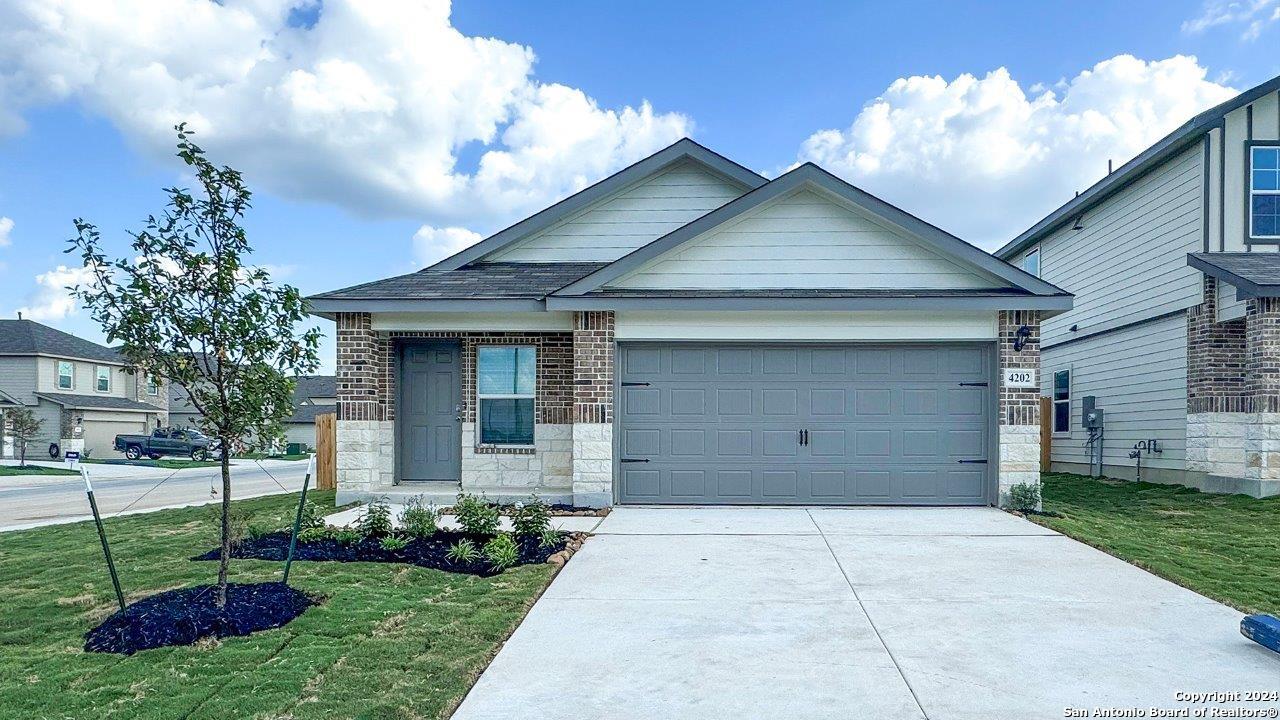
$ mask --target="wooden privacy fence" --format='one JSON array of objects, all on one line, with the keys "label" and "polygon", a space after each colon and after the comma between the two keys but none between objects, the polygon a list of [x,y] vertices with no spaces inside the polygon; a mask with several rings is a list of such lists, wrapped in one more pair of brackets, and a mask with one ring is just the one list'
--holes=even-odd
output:
[{"label": "wooden privacy fence", "polygon": [[336,489],[336,414],[331,413],[317,415],[315,419],[316,439],[316,466],[315,487],[319,490],[331,490]]},{"label": "wooden privacy fence", "polygon": [[1051,468],[1052,422],[1052,403],[1050,397],[1040,397],[1040,472],[1050,472]]}]

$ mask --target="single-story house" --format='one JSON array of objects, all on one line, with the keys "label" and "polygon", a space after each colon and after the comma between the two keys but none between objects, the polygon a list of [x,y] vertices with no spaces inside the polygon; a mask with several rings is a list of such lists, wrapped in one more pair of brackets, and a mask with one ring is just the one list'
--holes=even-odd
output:
[{"label": "single-story house", "polygon": [[[298,376],[293,396],[293,412],[284,422],[284,443],[301,443],[310,448],[316,447],[315,420],[317,415],[336,412],[335,376]],[[169,398],[171,423],[176,427],[199,427],[201,418],[199,411],[192,405],[185,390],[175,384],[171,388]]]},{"label": "single-story house", "polygon": [[1038,336],[1040,320],[1072,308],[1072,295],[810,164],[770,180],[686,138],[425,270],[312,296],[311,312],[337,321],[338,502],[379,494],[472,491],[500,499],[530,495],[595,507],[616,503],[989,505],[1000,503],[1014,484],[1039,482]]},{"label": "single-story house", "polygon": [[[0,418],[10,409],[29,408],[43,423],[40,433],[28,443],[28,458],[48,457],[55,445],[59,454],[69,451],[86,452],[95,457],[111,456],[115,435],[143,433],[167,421],[167,384],[127,370],[127,361],[115,350],[27,319],[0,319]],[[8,418],[0,424],[0,451],[6,457],[13,457],[17,450]]]}]

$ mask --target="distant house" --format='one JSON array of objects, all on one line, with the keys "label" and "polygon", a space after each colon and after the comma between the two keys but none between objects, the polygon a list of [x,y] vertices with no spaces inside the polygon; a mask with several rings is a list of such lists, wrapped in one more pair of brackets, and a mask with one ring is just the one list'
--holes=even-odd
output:
[{"label": "distant house", "polygon": [[[0,417],[13,408],[28,407],[44,422],[41,433],[28,448],[28,456],[41,456],[55,448],[60,453],[75,450],[101,457],[112,452],[116,434],[146,432],[149,428],[168,422],[168,391],[164,384],[126,370],[126,361],[117,351],[30,320],[0,319]],[[0,453],[11,458],[15,449],[8,421],[0,423]]]},{"label": "distant house", "polygon": [[[297,379],[297,384],[293,397],[293,413],[284,423],[285,443],[301,443],[308,447],[316,445],[314,427],[315,417],[320,414],[336,412],[336,384],[334,376],[304,376]],[[200,427],[200,414],[190,403],[184,390],[175,384],[169,391],[170,423],[178,427]]]}]

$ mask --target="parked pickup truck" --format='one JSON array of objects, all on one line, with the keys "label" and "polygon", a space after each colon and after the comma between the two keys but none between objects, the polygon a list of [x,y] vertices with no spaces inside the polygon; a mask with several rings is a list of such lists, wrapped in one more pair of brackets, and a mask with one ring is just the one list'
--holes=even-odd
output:
[{"label": "parked pickup truck", "polygon": [[115,450],[123,452],[128,459],[133,460],[146,456],[154,460],[166,455],[188,457],[195,461],[205,460],[211,455],[212,440],[194,429],[158,428],[149,435],[116,435],[114,443]]}]

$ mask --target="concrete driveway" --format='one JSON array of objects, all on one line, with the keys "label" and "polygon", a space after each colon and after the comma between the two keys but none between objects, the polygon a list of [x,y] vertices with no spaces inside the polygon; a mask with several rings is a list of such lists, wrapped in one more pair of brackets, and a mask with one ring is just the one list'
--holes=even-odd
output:
[{"label": "concrete driveway", "polygon": [[[1062,718],[1069,708],[1206,708],[1177,699],[1177,692],[1280,690],[1280,659],[1238,633],[1239,613],[1080,543],[994,509],[859,508],[623,508],[615,510],[554,581],[460,706],[454,720],[526,718],[774,718],[1010,718]],[[1225,706],[1267,710],[1280,704],[1240,701]]]}]

